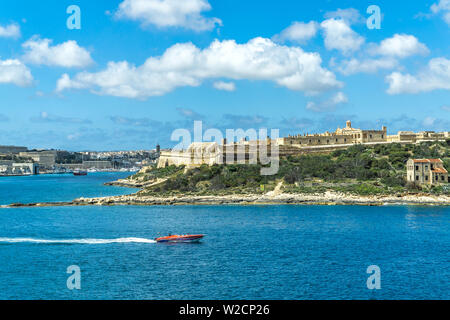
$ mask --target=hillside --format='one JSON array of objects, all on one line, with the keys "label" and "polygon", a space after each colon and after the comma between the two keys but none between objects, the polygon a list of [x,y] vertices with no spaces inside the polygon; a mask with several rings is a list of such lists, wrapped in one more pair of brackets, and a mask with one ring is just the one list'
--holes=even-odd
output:
[{"label": "hillside", "polygon": [[421,192],[437,194],[449,193],[448,188],[438,187],[422,187],[406,184],[406,161],[410,158],[440,158],[444,161],[446,169],[450,171],[450,139],[445,142],[427,142],[416,145],[408,145],[394,144],[369,146],[363,145],[356,145],[344,150],[336,151],[330,154],[297,156],[291,156],[280,159],[280,168],[277,174],[272,176],[260,176],[260,165],[225,165],[203,166],[188,170],[183,167],[149,168],[129,178],[130,183],[139,181],[143,186],[143,190],[138,193],[139,196],[209,195],[252,194],[263,194],[274,190],[276,186],[284,193],[315,193],[329,191],[335,191],[361,195],[417,193]]}]

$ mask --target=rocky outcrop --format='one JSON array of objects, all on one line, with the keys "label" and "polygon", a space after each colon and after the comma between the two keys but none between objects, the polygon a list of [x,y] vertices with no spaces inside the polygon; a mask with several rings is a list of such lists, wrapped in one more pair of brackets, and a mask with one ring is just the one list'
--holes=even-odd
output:
[{"label": "rocky outcrop", "polygon": [[359,196],[341,193],[331,192],[326,192],[321,194],[291,194],[285,193],[265,195],[239,195],[211,196],[187,196],[158,197],[130,195],[94,198],[78,198],[71,202],[46,203],[28,204],[14,204],[6,207],[26,207],[78,205],[186,205],[249,205],[272,204],[297,204],[320,205],[367,205],[371,206],[390,205],[427,205],[450,206],[450,196],[444,195],[438,196],[426,194],[411,194],[387,196]]},{"label": "rocky outcrop", "polygon": [[159,178],[150,180],[138,179],[131,179],[128,178],[124,179],[119,179],[115,181],[109,182],[104,183],[104,185],[115,186],[125,187],[132,188],[138,188],[151,187],[158,184],[165,182],[167,179]]},{"label": "rocky outcrop", "polygon": [[104,183],[104,185],[112,186],[116,186],[132,188],[142,188],[146,185],[145,184],[143,181],[128,179],[120,179],[118,180]]}]

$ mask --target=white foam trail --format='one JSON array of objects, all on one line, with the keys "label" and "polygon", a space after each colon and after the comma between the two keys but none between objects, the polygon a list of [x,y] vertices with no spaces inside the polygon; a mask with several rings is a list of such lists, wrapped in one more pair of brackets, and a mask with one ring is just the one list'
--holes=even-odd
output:
[{"label": "white foam trail", "polygon": [[51,244],[100,244],[123,243],[156,243],[156,241],[151,239],[130,237],[130,238],[105,239],[88,239],[90,238],[82,239],[73,239],[55,240],[45,239],[23,238],[0,238],[0,243],[28,243]]}]

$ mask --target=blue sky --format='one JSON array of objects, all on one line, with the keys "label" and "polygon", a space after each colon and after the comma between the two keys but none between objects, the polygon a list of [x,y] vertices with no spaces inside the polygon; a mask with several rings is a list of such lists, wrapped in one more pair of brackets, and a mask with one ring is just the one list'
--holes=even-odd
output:
[{"label": "blue sky", "polygon": [[[351,118],[355,127],[378,128],[387,124],[390,135],[402,130],[450,130],[450,0],[416,1],[311,1],[164,0],[27,1],[17,0],[0,3],[0,144],[25,145],[31,147],[76,150],[105,150],[152,149],[159,142],[164,148],[175,145],[170,140],[171,133],[178,128],[192,129],[193,120],[202,120],[205,127],[225,128],[279,128],[282,134],[312,133],[335,129]],[[381,10],[381,29],[370,29],[366,26],[367,8],[376,4]],[[81,9],[81,29],[68,29],[66,8],[75,4]]]}]

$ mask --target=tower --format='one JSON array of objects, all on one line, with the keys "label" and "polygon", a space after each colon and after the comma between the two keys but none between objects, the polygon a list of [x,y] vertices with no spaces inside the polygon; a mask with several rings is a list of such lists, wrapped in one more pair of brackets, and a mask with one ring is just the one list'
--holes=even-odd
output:
[{"label": "tower", "polygon": [[349,121],[348,119],[346,122],[346,128],[348,129],[352,128],[351,123],[350,119]]}]

